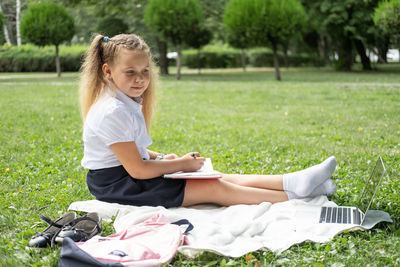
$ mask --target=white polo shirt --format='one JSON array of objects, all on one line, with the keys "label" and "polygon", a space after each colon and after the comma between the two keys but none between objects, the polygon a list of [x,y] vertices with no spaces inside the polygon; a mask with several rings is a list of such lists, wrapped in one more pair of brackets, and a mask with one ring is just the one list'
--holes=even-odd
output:
[{"label": "white polo shirt", "polygon": [[134,141],[142,158],[149,159],[150,157],[146,149],[152,142],[147,132],[146,126],[142,110],[142,98],[138,98],[136,102],[117,89],[115,97],[110,91],[95,102],[90,109],[85,120],[83,132],[84,150],[84,155],[81,163],[83,167],[93,170],[113,167],[122,165],[110,148],[110,145],[119,142],[127,142]]}]

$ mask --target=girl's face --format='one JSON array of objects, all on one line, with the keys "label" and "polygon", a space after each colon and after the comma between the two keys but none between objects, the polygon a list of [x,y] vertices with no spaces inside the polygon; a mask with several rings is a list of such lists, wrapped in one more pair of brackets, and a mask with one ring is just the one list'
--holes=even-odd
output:
[{"label": "girl's face", "polygon": [[121,49],[114,62],[112,66],[105,63],[103,66],[103,72],[106,77],[113,82],[118,89],[131,98],[138,97],[142,95],[148,87],[150,80],[150,69],[148,56],[143,52],[125,49]]}]

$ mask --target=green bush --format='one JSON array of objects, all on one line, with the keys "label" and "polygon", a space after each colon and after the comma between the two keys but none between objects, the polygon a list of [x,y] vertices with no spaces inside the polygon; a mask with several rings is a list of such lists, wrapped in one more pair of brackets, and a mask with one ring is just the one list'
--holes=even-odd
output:
[{"label": "green bush", "polygon": [[[55,65],[54,56],[55,58],[55,49],[53,46],[39,47],[28,44],[20,47],[14,46],[0,46],[0,72],[50,72],[54,71]],[[218,47],[210,46],[206,46],[201,52],[198,59],[198,50],[183,50],[183,64],[189,68],[237,68],[241,67],[241,51],[233,48],[222,46]],[[81,65],[83,55],[87,49],[87,46],[79,45],[70,46],[64,45],[60,48],[61,71],[78,71]],[[273,53],[268,49],[251,49],[246,52],[246,60],[249,65],[256,67],[273,67]],[[323,66],[323,61],[315,56],[305,55],[291,55],[289,58],[289,66],[293,67],[300,66]],[[170,66],[174,64],[174,59],[169,59]],[[279,55],[283,64],[283,56]]]},{"label": "green bush", "polygon": [[[183,64],[189,68],[236,68],[241,67],[241,51],[236,49],[220,47],[220,49],[210,46],[206,46],[206,48],[201,50],[200,56],[196,50],[187,50],[183,51]],[[253,67],[273,67],[273,52],[269,49],[254,48],[246,51],[246,62]],[[315,56],[311,56],[306,54],[301,54],[299,55],[292,55],[288,56],[288,62],[290,67],[309,66],[323,66],[323,60]],[[284,58],[282,54],[278,54],[280,62],[284,63]]]},{"label": "green bush", "polygon": [[[324,65],[324,61],[318,57],[305,54],[298,54],[294,55],[288,55],[288,63],[290,67],[310,66],[314,66],[318,67]],[[274,67],[273,58],[273,53],[268,51],[249,51],[249,60],[250,64],[254,67]],[[285,63],[283,54],[278,54],[279,60],[283,65],[284,61]]]},{"label": "green bush", "polygon": [[183,52],[183,64],[189,68],[232,68],[241,67],[241,55],[240,51],[234,51],[236,52],[228,51],[215,52],[211,51],[203,51],[198,55],[198,50],[188,50]]},{"label": "green bush", "polygon": [[[0,72],[53,72],[55,68],[55,46],[38,47],[30,44],[18,47],[14,46],[0,46]],[[78,71],[80,67],[83,55],[87,48],[86,46],[61,46],[60,53],[61,69],[64,71]]]}]

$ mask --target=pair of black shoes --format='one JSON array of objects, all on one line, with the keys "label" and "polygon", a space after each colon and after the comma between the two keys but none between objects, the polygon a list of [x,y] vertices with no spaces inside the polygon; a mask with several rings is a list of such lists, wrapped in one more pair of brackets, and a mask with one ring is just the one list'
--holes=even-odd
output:
[{"label": "pair of black shoes", "polygon": [[98,234],[101,233],[101,219],[99,215],[95,212],[90,212],[83,216],[77,218],[77,214],[75,212],[71,212],[66,214],[54,221],[53,221],[46,216],[42,215],[39,217],[50,225],[42,232],[37,232],[30,240],[27,247],[35,247],[44,248],[49,246],[52,247],[58,244],[62,244],[63,240],[67,237],[71,238],[75,242],[85,241]]}]

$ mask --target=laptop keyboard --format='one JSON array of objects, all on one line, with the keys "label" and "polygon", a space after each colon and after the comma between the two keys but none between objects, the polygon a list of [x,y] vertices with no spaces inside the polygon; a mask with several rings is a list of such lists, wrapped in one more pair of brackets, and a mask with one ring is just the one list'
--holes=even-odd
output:
[{"label": "laptop keyboard", "polygon": [[349,207],[322,207],[321,210],[320,219],[319,223],[329,223],[350,224],[355,224],[360,225],[363,217],[363,214],[357,209]]}]

